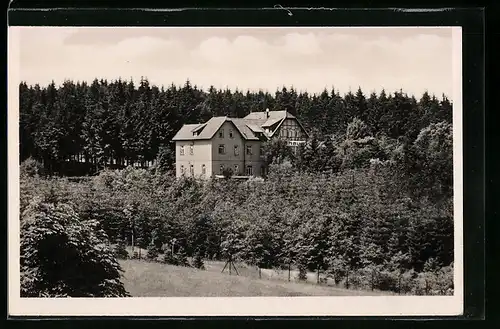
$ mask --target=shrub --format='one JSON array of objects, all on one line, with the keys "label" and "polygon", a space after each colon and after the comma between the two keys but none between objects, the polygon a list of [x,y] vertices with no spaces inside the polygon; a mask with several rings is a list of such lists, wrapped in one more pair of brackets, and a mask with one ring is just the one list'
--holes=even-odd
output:
[{"label": "shrub", "polygon": [[123,239],[119,238],[117,239],[117,243],[114,250],[115,256],[120,259],[128,259],[129,257],[128,251],[126,249],[125,243]]},{"label": "shrub", "polygon": [[30,157],[21,163],[20,168],[20,172],[21,176],[35,177],[41,174],[43,170],[43,167],[41,163]]},{"label": "shrub", "polygon": [[303,265],[299,265],[298,268],[299,272],[298,273],[297,279],[300,281],[306,281],[307,279],[307,267]]},{"label": "shrub", "polygon": [[190,266],[189,262],[188,261],[187,255],[183,247],[181,246],[178,251],[176,255],[175,253],[175,257],[177,260],[177,264],[180,266]]},{"label": "shrub", "polygon": [[195,254],[193,261],[193,267],[200,269],[205,269],[204,265],[202,252],[198,249]]},{"label": "shrub", "polygon": [[146,256],[148,260],[156,261],[157,260],[160,253],[160,249],[154,242],[154,240],[152,240],[150,244],[148,246],[147,252],[147,256]]},{"label": "shrub", "polygon": [[107,244],[107,237],[103,231],[98,228],[98,223],[92,220],[82,221],[71,205],[58,202],[52,203],[36,198],[23,213],[21,219],[21,246],[20,250],[21,276],[21,297],[28,297],[120,297],[129,296],[120,280],[121,274],[121,268],[114,255],[113,251]]}]

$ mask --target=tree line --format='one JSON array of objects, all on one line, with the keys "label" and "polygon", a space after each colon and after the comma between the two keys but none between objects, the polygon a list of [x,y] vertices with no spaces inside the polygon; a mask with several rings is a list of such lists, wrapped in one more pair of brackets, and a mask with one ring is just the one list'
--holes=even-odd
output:
[{"label": "tree line", "polygon": [[43,179],[38,176],[36,161],[25,161],[22,168],[21,211],[25,212],[36,195],[55,195],[58,202],[70,205],[83,221],[97,221],[109,244],[120,246],[130,245],[150,250],[156,261],[160,252],[164,261],[178,265],[186,263],[186,258],[224,260],[230,257],[263,268],[298,269],[301,275],[311,270],[331,277],[335,282],[367,289],[374,288],[414,294],[450,294],[453,290],[453,226],[451,125],[443,122],[422,129],[413,143],[366,135],[366,124],[356,119],[348,125],[344,139],[319,143],[314,136],[294,155],[280,139],[267,143],[264,148],[270,168],[268,177],[243,182],[231,179],[198,180],[188,177],[177,179],[158,167],[139,169],[131,167],[121,170],[103,170],[99,175],[77,182],[64,178]]},{"label": "tree line", "polygon": [[[152,255],[163,254],[161,260],[184,265],[186,257],[223,260],[230,256],[261,268],[297,268],[302,276],[307,270],[325,274],[344,285],[412,293],[450,294],[453,290],[453,128],[451,122],[452,104],[445,96],[440,100],[426,93],[418,100],[401,92],[364,95],[361,90],[341,96],[334,91],[311,95],[284,88],[274,94],[210,89],[206,93],[187,82],[183,87],[156,88],[143,79],[137,89],[132,81],[93,81],[91,85],[66,81],[59,89],[52,83],[47,87],[20,85],[21,181],[21,262],[23,295],[118,296],[127,295],[119,279],[119,266],[115,258],[124,254],[113,246],[131,245],[149,249]],[[230,179],[200,181],[189,178],[176,179],[171,173],[173,159],[170,140],[183,123],[203,122],[216,114],[241,117],[250,112],[267,108],[288,111],[299,118],[312,137],[294,153],[282,139],[274,139],[264,144],[264,156],[269,168],[267,179],[253,179],[243,182]],[[83,159],[89,164],[79,174],[98,174],[76,182],[67,177],[52,177],[56,173],[68,175],[66,164]],[[52,253],[54,244],[75,254],[70,264],[63,253]],[[65,281],[59,273],[66,267],[79,269]],[[132,168],[135,164],[154,160],[156,164],[146,169]]]},{"label": "tree line", "polygon": [[382,92],[365,95],[361,89],[341,96],[336,89],[326,90],[319,94],[298,92],[292,87],[278,89],[275,93],[217,89],[211,86],[206,92],[188,81],[182,86],[171,85],[167,88],[151,85],[147,79],[141,79],[139,83],[121,80],[108,81],[95,79],[92,83],[68,81],[57,87],[53,82],[47,86],[20,84],[20,153],[21,161],[31,157],[43,163],[46,174],[77,175],[93,174],[106,167],[122,168],[128,165],[146,166],[159,160],[171,165],[173,160],[171,139],[183,124],[203,122],[215,116],[243,117],[252,111],[285,110],[298,117],[308,131],[321,139],[343,136],[349,123],[356,118],[365,123],[370,135],[414,140],[421,130],[433,123],[444,122],[451,123],[452,105],[448,98],[444,95],[439,99],[426,93],[418,100],[400,90],[393,93]]}]

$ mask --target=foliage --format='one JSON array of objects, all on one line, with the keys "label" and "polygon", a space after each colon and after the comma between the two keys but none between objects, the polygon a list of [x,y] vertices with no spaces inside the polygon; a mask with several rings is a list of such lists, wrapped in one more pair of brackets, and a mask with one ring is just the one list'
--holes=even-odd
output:
[{"label": "foliage", "polygon": [[199,251],[198,250],[195,254],[193,261],[193,267],[204,270],[205,268],[203,260],[202,253]]},{"label": "foliage", "polygon": [[[395,139],[403,135],[413,141],[421,130],[429,125],[444,122],[451,124],[452,103],[443,95],[441,100],[425,92],[419,100],[400,91],[389,94],[384,90],[367,98],[359,88],[354,95],[350,92],[342,96],[336,90],[324,91],[319,94],[311,94],[284,87],[273,94],[266,92],[248,92],[221,90],[211,87],[206,92],[187,81],[183,86],[172,85],[161,88],[150,84],[147,79],[125,81],[120,79],[112,81],[94,79],[90,82],[65,81],[61,86],[56,86],[53,82],[46,86],[34,85],[29,87],[24,81],[19,84],[20,108],[20,148],[21,162],[31,157],[42,163],[47,174],[78,175],[93,174],[105,168],[122,168],[132,166],[148,167],[154,163],[159,172],[165,173],[172,169],[173,157],[170,141],[183,124],[204,122],[214,116],[243,117],[252,111],[279,110],[286,110],[297,117],[310,133],[321,141],[336,135],[339,139],[358,140],[365,137],[382,135]],[[278,156],[272,150],[266,157],[269,164]],[[287,151],[276,143],[277,150]],[[284,160],[290,154],[279,157]]]},{"label": "foliage", "polygon": [[157,239],[156,236],[157,236],[156,232],[153,232],[151,241],[147,249],[147,259],[154,261],[157,261],[160,254],[160,248],[157,243]]},{"label": "foliage", "polygon": [[117,241],[114,252],[116,257],[119,259],[125,259],[129,258],[129,255],[127,249],[126,251],[126,246],[124,242],[120,237]]},{"label": "foliage", "polygon": [[39,175],[42,174],[43,167],[41,163],[31,157],[22,162],[20,166],[20,175],[23,176],[34,177]]},{"label": "foliage", "polygon": [[[82,222],[96,221],[112,243],[118,243],[117,257],[122,257],[125,244],[148,249],[151,258],[165,245],[164,262],[177,265],[188,265],[187,258],[194,257],[195,263],[207,258],[225,260],[229,257],[262,267],[275,268],[292,266],[303,274],[308,270],[322,272],[332,277],[336,283],[405,292],[449,294],[452,290],[453,242],[453,137],[451,121],[452,104],[444,95],[441,101],[426,93],[418,100],[401,92],[373,94],[366,98],[361,89],[341,96],[334,89],[317,94],[299,93],[292,88],[283,88],[274,95],[261,91],[244,93],[212,88],[205,92],[190,84],[158,89],[143,78],[137,85],[130,81],[94,81],[90,84],[67,82],[60,87],[51,84],[47,87],[20,85],[20,112],[21,158],[21,211],[25,211],[31,201],[40,194],[72,205]],[[200,181],[189,177],[177,179],[170,174],[174,159],[170,141],[182,124],[202,122],[216,115],[241,117],[253,110],[286,109],[296,116],[310,133],[310,138],[294,152],[279,138],[263,144],[264,158],[269,170],[266,179],[252,179],[243,182],[232,179]],[[80,168],[82,173],[97,175],[77,182],[61,178],[40,177],[40,173],[68,175],[76,164],[89,164]],[[154,162],[153,171],[135,167],[148,167]],[[228,178],[233,174],[228,170],[223,174]],[[176,241],[173,255],[171,241]]]},{"label": "foliage", "polygon": [[121,269],[108,243],[106,235],[99,227],[99,223],[94,220],[82,221],[70,204],[55,202],[51,200],[36,198],[23,212],[21,220],[21,297],[119,297],[128,296],[121,281]]}]

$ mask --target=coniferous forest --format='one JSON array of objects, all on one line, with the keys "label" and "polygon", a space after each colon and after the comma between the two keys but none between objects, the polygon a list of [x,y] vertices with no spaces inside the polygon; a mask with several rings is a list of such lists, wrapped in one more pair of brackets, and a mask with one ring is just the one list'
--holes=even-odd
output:
[{"label": "coniferous forest", "polygon": [[[300,274],[311,271],[332,278],[336,284],[347,288],[374,289],[410,294],[453,294],[453,210],[452,103],[443,95],[438,98],[425,92],[417,98],[400,91],[365,94],[361,89],[342,95],[334,89],[311,95],[286,86],[274,93],[197,88],[188,81],[182,86],[156,87],[147,82],[96,80],[90,83],[67,81],[59,88],[53,83],[46,86],[20,84],[21,232],[22,293],[27,296],[127,296],[120,279],[120,266],[116,259],[128,256],[122,250],[128,245],[150,250],[148,261],[160,261],[178,265],[193,266],[186,259],[195,259],[196,267],[202,267],[203,261],[232,257],[260,268],[298,269]],[[286,110],[296,116],[310,133],[309,141],[293,154],[280,139],[269,141],[263,148],[270,171],[265,179],[252,179],[243,182],[231,179],[200,181],[189,178],[175,179],[172,170],[175,159],[171,139],[184,123],[204,122],[213,116],[243,117],[252,111],[266,110]],[[54,248],[70,253],[75,257],[53,252]],[[176,241],[177,252],[171,254],[171,242]]]}]

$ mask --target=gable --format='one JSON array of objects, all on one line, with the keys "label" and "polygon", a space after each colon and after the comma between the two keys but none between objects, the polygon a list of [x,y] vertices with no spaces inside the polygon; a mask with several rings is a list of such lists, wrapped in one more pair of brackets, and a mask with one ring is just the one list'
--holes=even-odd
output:
[{"label": "gable", "polygon": [[297,118],[293,117],[292,118],[288,117],[286,119],[281,121],[274,131],[272,136],[277,135],[279,135],[281,129],[285,129],[293,131],[297,131],[297,130],[301,132],[307,137],[309,136],[307,132]]}]

